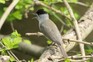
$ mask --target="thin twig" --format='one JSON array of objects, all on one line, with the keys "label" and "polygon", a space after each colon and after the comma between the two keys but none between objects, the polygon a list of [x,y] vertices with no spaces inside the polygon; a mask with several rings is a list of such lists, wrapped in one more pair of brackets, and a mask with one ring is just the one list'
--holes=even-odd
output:
[{"label": "thin twig", "polygon": [[11,54],[16,60],[18,62],[20,61],[10,49],[9,51]]},{"label": "thin twig", "polygon": [[77,40],[73,39],[69,39],[63,38],[63,40],[67,40],[67,41],[80,43],[88,45],[93,46],[93,42],[90,42],[89,44],[89,42]]},{"label": "thin twig", "polygon": [[[67,41],[80,43],[88,45],[93,46],[93,42],[89,42],[83,41],[72,39],[64,38],[63,36],[63,40],[67,40]],[[40,32],[35,32],[37,33],[26,33],[25,35],[31,36],[35,35],[36,36],[44,36],[44,34]]]},{"label": "thin twig", "polygon": [[19,1],[20,0],[13,0],[13,1],[9,6],[2,16],[0,20],[0,31],[6,19],[12,10],[16,5]]},{"label": "thin twig", "polygon": [[11,27],[12,31],[16,30],[14,28],[13,22],[10,22]]},{"label": "thin twig", "polygon": [[52,13],[56,18],[57,19],[62,23],[60,24],[67,26],[65,22],[53,12]]},{"label": "thin twig", "polygon": [[61,21],[62,27],[61,25],[60,33],[64,32],[63,31],[64,26],[68,27],[69,28],[68,24],[67,26],[66,23],[64,21],[53,12],[52,13],[56,18],[56,20],[57,18],[60,23]]},{"label": "thin twig", "polygon": [[[72,55],[74,56],[68,56],[68,60],[69,58],[71,62],[83,62],[90,59],[91,58],[93,58],[93,55],[82,56],[76,55]],[[80,59],[85,58],[87,59],[82,60]],[[65,60],[63,58],[60,60]],[[57,58],[58,58],[58,57],[57,56]]]},{"label": "thin twig", "polygon": [[26,35],[30,36],[34,35],[39,36],[44,36],[44,34],[40,32],[36,32],[38,33],[26,33]]},{"label": "thin twig", "polygon": [[25,18],[28,18],[29,9],[35,5],[33,4],[31,4],[25,11]]},{"label": "thin twig", "polygon": [[[86,4],[81,2],[67,2],[70,4],[74,4],[86,7],[88,7],[90,6]],[[56,4],[61,2],[53,2],[52,4]],[[63,5],[63,2],[60,3],[62,3]]]},{"label": "thin twig", "polygon": [[89,60],[89,58],[87,58],[83,60],[74,60],[70,59],[71,62],[83,62]]},{"label": "thin twig", "polygon": [[[76,18],[75,18],[72,10],[70,6],[66,0],[63,0],[63,1],[67,8],[70,14],[70,16],[72,20],[77,34],[78,40],[82,41],[82,37],[81,36],[80,31]],[[85,56],[84,46],[85,45],[80,43],[79,46],[80,44],[80,48],[82,56]],[[83,59],[85,59],[84,57]]]},{"label": "thin twig", "polygon": [[60,31],[60,33],[62,33],[64,28],[64,25],[62,25]]},{"label": "thin twig", "polygon": [[40,5],[45,7],[61,15],[69,19],[71,18],[68,17],[60,11],[54,8],[47,5],[40,1],[36,0],[34,0],[34,1],[36,5]]},{"label": "thin twig", "polygon": [[[67,40],[67,41],[80,43],[88,45],[93,46],[93,42],[88,42],[80,40],[72,39],[64,38],[63,36],[63,40]],[[35,35],[36,36],[44,36],[44,34],[40,32],[35,32],[37,33],[26,33],[25,35],[31,36]]]},{"label": "thin twig", "polygon": [[68,58],[72,59],[76,59],[85,58],[93,58],[93,55],[81,56],[76,56],[78,55],[74,56],[69,56]]},{"label": "thin twig", "polygon": [[8,55],[14,58],[16,58],[14,59],[18,62],[21,61],[13,54],[11,54],[10,50],[7,50]]},{"label": "thin twig", "polygon": [[14,59],[18,62],[20,61],[14,54],[11,50],[7,50],[7,48],[1,41],[0,44],[1,44],[4,49],[5,47],[7,54],[8,52],[8,55],[14,58],[16,58]]},{"label": "thin twig", "polygon": [[89,7],[90,6],[86,4],[81,2],[76,2],[74,3],[85,7]]}]

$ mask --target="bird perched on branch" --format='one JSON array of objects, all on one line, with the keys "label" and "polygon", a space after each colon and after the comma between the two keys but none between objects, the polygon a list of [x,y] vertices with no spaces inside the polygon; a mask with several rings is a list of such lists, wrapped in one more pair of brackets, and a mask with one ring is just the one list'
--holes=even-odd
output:
[{"label": "bird perched on branch", "polygon": [[45,9],[40,9],[36,12],[37,16],[37,20],[39,21],[39,28],[44,35],[52,41],[56,43],[57,43],[58,47],[59,47],[64,58],[67,58],[68,56],[63,46],[62,36],[61,35],[57,27],[54,22],[50,19],[49,20],[49,16],[47,12],[45,11],[43,10]]}]

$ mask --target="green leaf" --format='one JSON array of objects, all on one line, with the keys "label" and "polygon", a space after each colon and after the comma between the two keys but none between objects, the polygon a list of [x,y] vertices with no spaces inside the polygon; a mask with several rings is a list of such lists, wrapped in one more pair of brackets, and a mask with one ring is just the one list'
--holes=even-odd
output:
[{"label": "green leaf", "polygon": [[20,0],[16,6],[15,5],[15,9],[21,9],[25,6],[24,5],[23,1],[25,0]]},{"label": "green leaf", "polygon": [[77,0],[66,0],[69,2],[74,2],[75,3],[79,1]]},{"label": "green leaf", "polygon": [[66,62],[71,62],[70,59],[66,58],[65,61]]},{"label": "green leaf", "polygon": [[22,15],[20,11],[15,11],[13,14],[13,15],[16,19],[21,20],[22,19]]},{"label": "green leaf", "polygon": [[12,39],[11,37],[5,37],[7,38],[3,38],[2,41],[7,48],[8,50],[13,48],[17,48],[19,43],[22,41],[22,37],[21,39],[20,37]]},{"label": "green leaf", "polygon": [[7,49],[11,49],[11,38],[10,37],[6,37],[2,39],[2,41],[7,48]]},{"label": "green leaf", "polygon": [[32,58],[30,62],[34,62],[34,58]]},{"label": "green leaf", "polygon": [[62,0],[57,0],[58,2],[62,2]]},{"label": "green leaf", "polygon": [[23,2],[27,4],[30,4],[34,2],[31,0],[24,0]]},{"label": "green leaf", "polygon": [[17,4],[15,8],[18,9],[26,9],[24,8],[28,6],[25,5],[30,5],[34,2],[31,0],[20,0],[18,4]]},{"label": "green leaf", "polygon": [[53,42],[49,40],[48,39],[47,43],[50,44]]},{"label": "green leaf", "polygon": [[11,37],[15,37],[13,38],[17,37],[20,37],[21,35],[15,30],[12,34],[11,32]]},{"label": "green leaf", "polygon": [[88,50],[85,50],[87,54],[91,54],[93,51],[92,49]]},{"label": "green leaf", "polygon": [[21,36],[20,38],[21,35],[16,31],[14,32],[9,36],[2,39],[2,41],[8,50],[14,48],[18,48],[18,45],[22,40]]},{"label": "green leaf", "polygon": [[2,9],[1,11],[0,9],[0,19],[3,13]]},{"label": "green leaf", "polygon": [[85,50],[87,54],[91,54],[93,52],[93,48],[91,46],[87,46],[86,45]]},{"label": "green leaf", "polygon": [[63,33],[66,33],[68,31],[65,29],[64,28]]},{"label": "green leaf", "polygon": [[65,14],[68,15],[69,14],[67,8],[63,7],[59,9]]},{"label": "green leaf", "polygon": [[74,14],[76,18],[77,19],[81,18],[80,17],[78,13],[74,12]]},{"label": "green leaf", "polygon": [[6,19],[10,22],[11,22],[16,19],[15,18],[13,15],[14,14],[9,14],[8,18]]},{"label": "green leaf", "polygon": [[6,1],[4,0],[0,0],[0,3],[5,4]]},{"label": "green leaf", "polygon": [[19,43],[23,40],[22,39],[21,37],[18,37],[13,39],[13,43],[12,44],[13,48],[17,48]]},{"label": "green leaf", "polygon": [[20,5],[16,5],[15,9],[16,8],[17,9],[22,9],[24,7]]},{"label": "green leaf", "polygon": [[72,25],[71,21],[70,20],[66,20],[65,22],[67,26],[71,27]]},{"label": "green leaf", "polygon": [[35,9],[32,7],[29,9],[32,11]]},{"label": "green leaf", "polygon": [[25,43],[30,44],[32,43],[28,40],[24,40]]},{"label": "green leaf", "polygon": [[3,10],[6,11],[7,9],[7,7],[4,7]]},{"label": "green leaf", "polygon": [[11,54],[11,59],[10,57],[9,62],[14,62],[15,60],[15,59]]}]

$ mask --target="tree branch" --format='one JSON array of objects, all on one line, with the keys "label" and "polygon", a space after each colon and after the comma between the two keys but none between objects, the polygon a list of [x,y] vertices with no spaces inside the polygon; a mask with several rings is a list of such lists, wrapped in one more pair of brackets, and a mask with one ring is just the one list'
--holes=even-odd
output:
[{"label": "tree branch", "polygon": [[71,18],[68,17],[60,11],[54,8],[47,5],[40,1],[36,0],[34,0],[34,2],[36,5],[40,5],[49,9],[65,17],[69,19]]},{"label": "tree branch", "polygon": [[0,31],[6,19],[12,10],[16,5],[19,1],[20,0],[13,0],[13,1],[6,10],[2,16],[0,20]]},{"label": "tree branch", "polygon": [[[76,19],[70,6],[66,0],[63,0],[63,1],[67,8],[70,14],[70,16],[72,20],[77,34],[78,40],[82,41],[82,40],[79,27]],[[80,44],[82,43],[79,44],[82,56],[85,56],[84,44]],[[85,59],[84,57],[83,59]]]},{"label": "tree branch", "polygon": [[[93,4],[90,8],[85,14],[83,17],[81,17],[81,19],[79,21],[80,34],[81,34],[81,37],[82,39],[85,39],[93,29],[93,8],[92,7],[93,7]],[[40,62],[43,62],[44,61],[44,62],[52,62],[57,60],[60,60],[60,59],[52,59],[52,60],[48,60],[52,58],[52,56],[57,56],[57,57],[60,56],[60,53],[58,53],[58,49],[57,48],[55,48],[53,46],[51,48],[49,47],[50,48],[44,51],[44,53],[40,56],[39,60],[37,60],[36,62],[40,61]],[[72,29],[66,33],[65,35],[61,36],[68,39],[77,39],[77,37],[75,32],[74,29]],[[66,40],[64,41],[66,43],[64,44],[65,45],[64,48],[66,49],[66,51],[68,51],[71,50],[76,45],[76,42],[70,42]],[[57,51],[56,50],[57,50]],[[51,53],[52,52],[52,53]],[[56,52],[56,53],[55,53]]]}]

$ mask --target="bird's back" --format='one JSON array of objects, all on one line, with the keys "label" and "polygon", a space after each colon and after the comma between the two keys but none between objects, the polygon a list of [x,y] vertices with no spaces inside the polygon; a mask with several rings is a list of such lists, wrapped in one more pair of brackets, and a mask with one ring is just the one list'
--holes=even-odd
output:
[{"label": "bird's back", "polygon": [[46,35],[46,37],[47,37],[54,42],[58,43],[59,45],[62,41],[62,37],[57,27],[54,23],[55,22],[53,22],[49,19],[50,20],[46,20],[40,24],[39,23],[39,27],[41,31],[42,32],[44,32],[42,33]]}]

